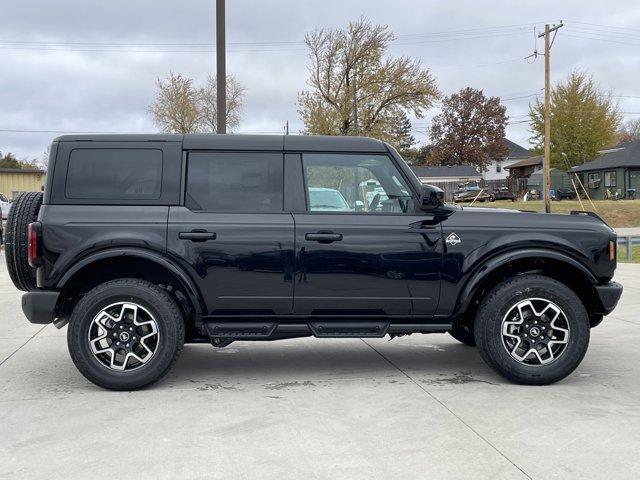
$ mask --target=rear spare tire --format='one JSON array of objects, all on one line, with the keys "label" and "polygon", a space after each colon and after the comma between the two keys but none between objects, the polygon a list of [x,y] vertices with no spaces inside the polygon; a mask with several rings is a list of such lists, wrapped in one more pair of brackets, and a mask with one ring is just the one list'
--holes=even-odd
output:
[{"label": "rear spare tire", "polygon": [[25,291],[36,290],[36,270],[28,264],[28,225],[36,221],[43,199],[43,192],[28,192],[18,195],[12,204],[7,217],[5,233],[5,255],[7,267],[11,280],[18,289]]}]

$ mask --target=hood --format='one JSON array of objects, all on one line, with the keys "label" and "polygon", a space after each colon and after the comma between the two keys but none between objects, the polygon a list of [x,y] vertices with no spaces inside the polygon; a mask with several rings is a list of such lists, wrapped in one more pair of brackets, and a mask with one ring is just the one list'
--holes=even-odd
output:
[{"label": "hood", "polygon": [[561,230],[584,230],[610,233],[615,231],[594,212],[579,212],[550,214],[520,210],[502,209],[475,207],[462,207],[459,213],[463,215],[466,221],[476,224],[496,227],[530,229],[534,228]]}]

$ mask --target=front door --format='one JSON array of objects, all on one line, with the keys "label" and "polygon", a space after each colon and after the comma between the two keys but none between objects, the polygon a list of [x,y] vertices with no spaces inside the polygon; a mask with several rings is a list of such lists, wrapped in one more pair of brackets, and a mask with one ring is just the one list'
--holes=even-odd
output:
[{"label": "front door", "polygon": [[404,316],[412,314],[429,316],[435,312],[439,295],[442,253],[441,228],[431,215],[416,212],[416,198],[391,158],[381,154],[304,154],[302,158],[307,200],[307,212],[294,214],[296,226],[296,275],[294,313],[301,315],[389,315]]},{"label": "front door", "polygon": [[294,226],[292,214],[283,212],[283,153],[207,152],[189,152],[187,160],[186,189],[184,206],[170,207],[168,230],[168,253],[190,270],[207,302],[209,315],[282,315],[292,313],[293,301]]}]

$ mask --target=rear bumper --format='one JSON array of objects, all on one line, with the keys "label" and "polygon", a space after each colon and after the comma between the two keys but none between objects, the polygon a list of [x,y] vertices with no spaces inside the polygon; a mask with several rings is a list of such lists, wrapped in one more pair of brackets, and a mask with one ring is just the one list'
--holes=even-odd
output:
[{"label": "rear bumper", "polygon": [[608,283],[601,285],[595,287],[603,308],[603,312],[598,312],[606,315],[612,312],[615,308],[621,296],[623,289],[622,285],[616,282],[608,282]]},{"label": "rear bumper", "polygon": [[45,324],[52,323],[54,319],[55,308],[60,294],[58,291],[44,290],[36,290],[25,293],[22,297],[22,309],[29,322],[36,324]]}]

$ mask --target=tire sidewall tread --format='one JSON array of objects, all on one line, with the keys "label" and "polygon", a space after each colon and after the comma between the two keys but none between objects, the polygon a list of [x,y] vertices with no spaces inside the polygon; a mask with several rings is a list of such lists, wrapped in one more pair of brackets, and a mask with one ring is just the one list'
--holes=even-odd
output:
[{"label": "tire sidewall tread", "polygon": [[8,213],[5,236],[5,255],[7,268],[11,280],[18,289],[25,291],[31,291],[37,289],[36,270],[28,264],[28,225],[36,221],[43,201],[43,192],[27,192],[19,195],[14,201]]},{"label": "tire sidewall tread", "polygon": [[[479,352],[484,361],[495,370],[510,380],[521,384],[543,385],[556,382],[571,374],[584,358],[589,344],[590,330],[587,312],[579,297],[567,286],[552,278],[536,274],[527,274],[508,279],[499,284],[483,299],[477,313],[474,329]],[[569,341],[564,352],[554,361],[547,365],[531,366],[520,363],[509,354],[502,343],[502,321],[506,312],[518,302],[528,298],[543,298],[556,304],[565,314],[570,326]]]}]

